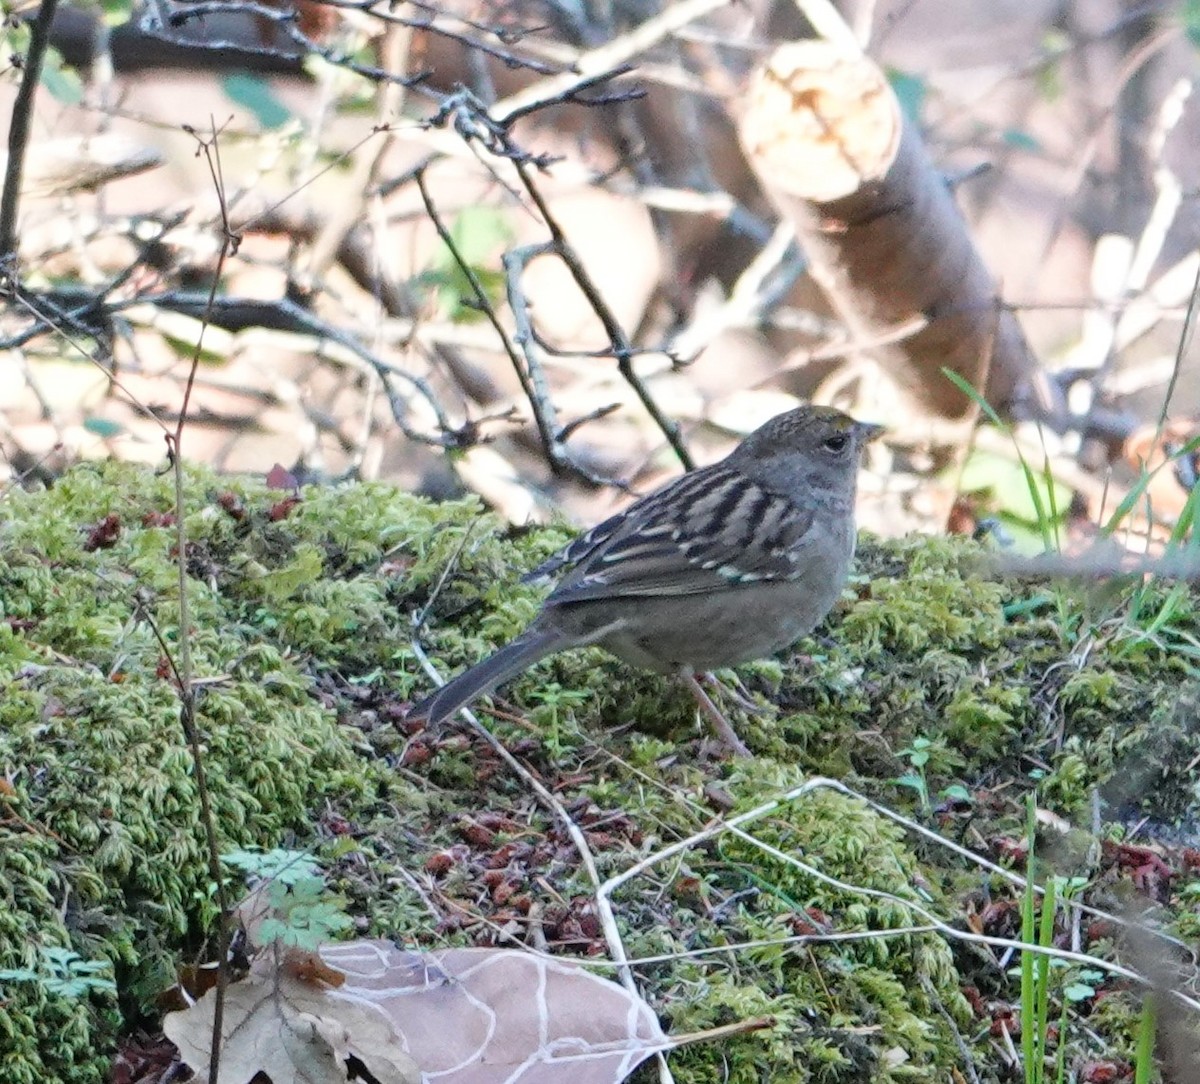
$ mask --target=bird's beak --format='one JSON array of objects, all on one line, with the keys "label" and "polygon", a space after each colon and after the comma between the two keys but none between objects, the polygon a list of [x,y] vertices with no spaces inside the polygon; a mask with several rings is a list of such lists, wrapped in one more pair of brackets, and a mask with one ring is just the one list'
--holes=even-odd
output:
[{"label": "bird's beak", "polygon": [[868,422],[856,421],[853,425],[861,443],[865,444],[877,438],[886,428],[882,425]]}]

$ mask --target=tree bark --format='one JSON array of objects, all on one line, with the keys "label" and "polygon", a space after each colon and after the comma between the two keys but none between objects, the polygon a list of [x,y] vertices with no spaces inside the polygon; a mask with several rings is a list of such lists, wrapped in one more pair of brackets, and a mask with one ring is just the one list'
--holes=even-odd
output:
[{"label": "tree bark", "polygon": [[810,273],[852,335],[920,405],[939,418],[955,421],[971,413],[972,403],[941,371],[947,367],[975,387],[1001,415],[1055,418],[1060,410],[1053,390],[1045,383],[1014,314],[1004,307],[947,186],[930,161],[915,126],[906,120],[883,72],[871,61],[822,41],[802,41],[780,46],[752,79],[740,128],[741,140],[765,190],[792,225],[810,263]]}]

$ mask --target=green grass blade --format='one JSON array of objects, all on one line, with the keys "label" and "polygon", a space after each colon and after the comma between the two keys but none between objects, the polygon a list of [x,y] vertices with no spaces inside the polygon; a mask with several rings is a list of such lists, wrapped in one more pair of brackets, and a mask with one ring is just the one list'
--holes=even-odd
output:
[{"label": "green grass blade", "polygon": [[1140,1019],[1135,1052],[1134,1084],[1149,1084],[1154,1067],[1155,1023],[1154,995],[1148,993],[1144,1000]]},{"label": "green grass blade", "polygon": [[1128,516],[1134,507],[1145,495],[1148,486],[1161,470],[1173,463],[1178,458],[1190,455],[1200,448],[1200,437],[1196,437],[1186,443],[1170,457],[1149,470],[1143,467],[1133,485],[1109,518],[1107,522],[1101,526],[1101,531],[1104,536],[1111,535]]},{"label": "green grass blade", "polygon": [[942,372],[959,390],[975,403],[994,425],[1003,430],[1008,431],[1008,427],[977,389],[958,373],[943,367]]},{"label": "green grass blade", "polygon": [[[1037,1051],[1035,1041],[1035,985],[1033,952],[1027,948],[1022,951],[1021,962],[1021,1037],[1022,1057],[1026,1084],[1037,1084]],[[1026,881],[1021,911],[1022,927],[1021,941],[1028,946],[1034,946],[1036,930],[1035,922],[1034,861],[1036,818],[1035,796],[1031,794],[1028,799],[1026,836],[1027,842]]]},{"label": "green grass blade", "polygon": [[1065,1040],[1068,1020],[1068,1001],[1064,996],[1061,1000],[1058,1028],[1058,1034],[1059,1038],[1056,1053],[1056,1084],[1065,1084],[1066,1078],[1066,1058],[1067,1044]]},{"label": "green grass blade", "polygon": [[[1034,1077],[1039,1084],[1044,1079],[1046,1043],[1047,1043],[1051,961],[1049,955],[1039,954],[1035,960],[1034,979],[1036,1002],[1035,1035],[1037,1047],[1037,1066]],[[1053,946],[1054,924],[1056,909],[1056,883],[1052,878],[1047,880],[1043,897],[1040,927],[1038,933],[1038,944],[1043,947]]]},{"label": "green grass blade", "polygon": [[[1057,551],[1057,528],[1050,520],[1037,479],[1013,433],[1011,426],[1004,422],[979,391],[960,375],[944,367],[941,371],[954,385],[977,405],[982,413],[999,429],[1012,440],[1034,509],[1044,549],[1049,554]],[[1050,503],[1054,504],[1052,477],[1048,457],[1044,466],[1050,495]]]}]

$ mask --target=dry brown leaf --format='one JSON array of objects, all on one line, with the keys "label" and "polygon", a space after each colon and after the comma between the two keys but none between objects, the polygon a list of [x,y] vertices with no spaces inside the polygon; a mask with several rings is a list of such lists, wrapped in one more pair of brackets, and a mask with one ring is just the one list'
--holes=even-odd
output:
[{"label": "dry brown leaf", "polygon": [[[364,1001],[331,1000],[325,986],[306,983],[283,971],[276,971],[274,953],[261,954],[248,977],[227,987],[223,1022],[219,1084],[246,1084],[261,1071],[275,1084],[337,1084],[348,1079],[346,1060],[351,1053],[364,1063],[379,1084],[420,1084],[421,1074],[405,1052],[392,1025],[380,1011]],[[168,1015],[164,1020],[164,1033],[179,1048],[182,1059],[204,1079],[210,1056],[215,989],[186,1010]]]},{"label": "dry brown leaf", "polygon": [[[676,1045],[664,1034],[652,1009],[632,993],[576,964],[507,950],[453,949],[424,954],[405,951],[381,939],[323,945],[317,954],[264,952],[255,960],[248,978],[228,986],[219,1084],[246,1084],[260,1071],[275,1084],[325,1084],[346,1080],[346,1058],[353,1053],[380,1084],[613,1084],[624,1079],[648,1056]],[[214,991],[187,1010],[167,1016],[163,1029],[192,1068],[202,1074],[208,1063],[212,1029]]]},{"label": "dry brown leaf", "polygon": [[344,984],[346,975],[326,964],[317,952],[290,948],[284,955],[281,965],[283,972],[309,986],[320,986],[337,987]]},{"label": "dry brown leaf", "polygon": [[675,1045],[663,1032],[651,1007],[621,987],[575,964],[515,951],[483,949],[451,949],[423,954],[404,951],[385,941],[362,940],[325,945],[318,951],[326,964],[346,974],[345,984],[327,993],[331,1000],[347,1000],[380,1007],[392,1021],[408,1053],[421,1068],[423,1081],[441,1084],[563,1084],[608,1084],[625,1079],[646,1057]]},{"label": "dry brown leaf", "polygon": [[234,910],[234,918],[240,928],[245,934],[249,945],[256,950],[262,947],[261,927],[265,920],[275,915],[275,910],[269,899],[270,880],[263,880],[244,897]]}]

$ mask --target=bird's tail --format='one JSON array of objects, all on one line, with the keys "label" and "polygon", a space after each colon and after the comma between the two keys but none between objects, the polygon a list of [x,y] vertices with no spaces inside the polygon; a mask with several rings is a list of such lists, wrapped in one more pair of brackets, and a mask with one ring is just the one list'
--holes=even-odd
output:
[{"label": "bird's tail", "polygon": [[562,649],[568,643],[561,633],[551,629],[529,629],[501,649],[448,682],[432,695],[414,706],[408,715],[413,718],[425,718],[430,725],[435,725],[478,697],[492,690],[522,672],[545,656]]}]

